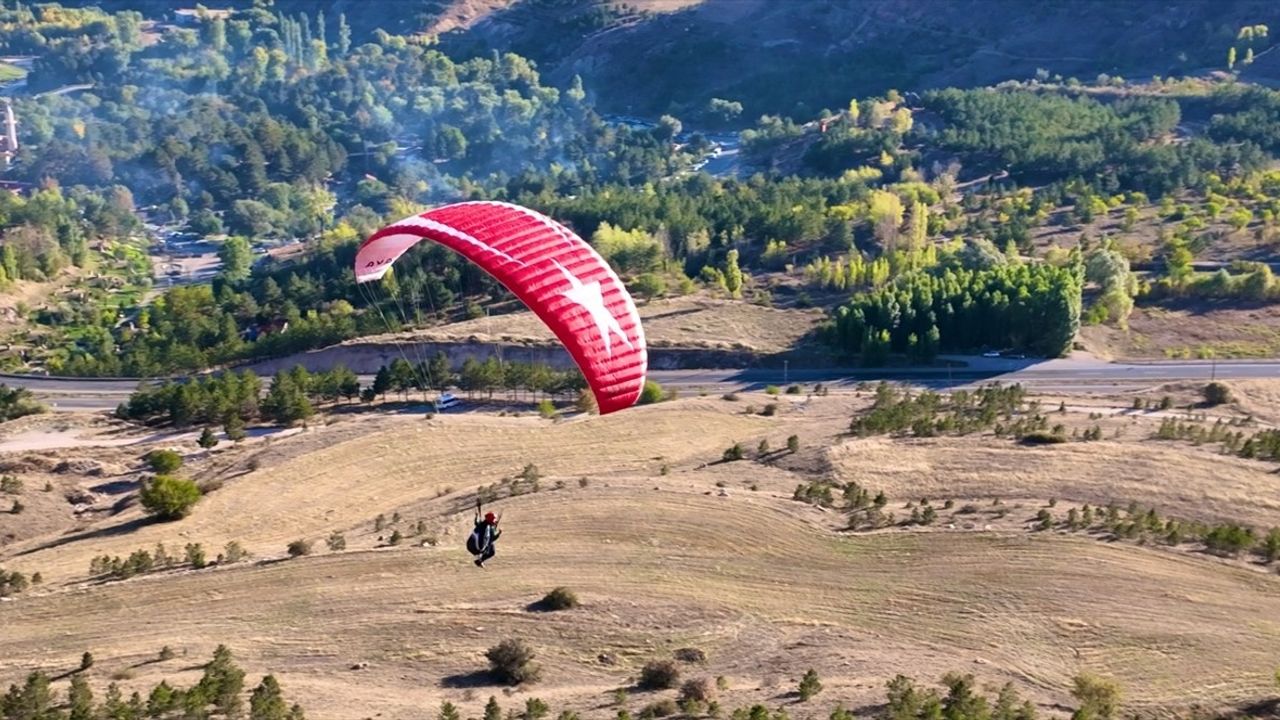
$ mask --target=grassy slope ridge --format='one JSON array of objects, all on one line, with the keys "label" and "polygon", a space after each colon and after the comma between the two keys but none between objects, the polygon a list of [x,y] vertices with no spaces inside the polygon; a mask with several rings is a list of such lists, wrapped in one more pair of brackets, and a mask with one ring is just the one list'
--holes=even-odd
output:
[{"label": "grassy slope ridge", "polygon": [[[127,688],[168,679],[189,684],[199,673],[182,662],[137,665],[168,644],[202,658],[220,641],[233,647],[251,673],[274,672],[314,718],[411,715],[448,698],[474,717],[493,688],[481,683],[472,697],[463,688],[484,665],[483,651],[505,636],[522,636],[536,648],[546,679],[526,692],[593,718],[614,717],[606,698],[647,660],[691,644],[709,652],[710,666],[687,673],[730,678],[729,706],[762,700],[774,705],[812,665],[828,687],[816,703],[788,708],[794,717],[824,717],[838,700],[853,708],[882,700],[884,681],[900,671],[931,682],[947,670],[973,671],[982,681],[1014,680],[1044,707],[1064,702],[1071,675],[1087,669],[1118,678],[1133,709],[1242,702],[1265,696],[1280,630],[1280,578],[1246,566],[1153,548],[1017,529],[1040,505],[1010,500],[1058,495],[1065,502],[1141,499],[1183,518],[1203,507],[1268,526],[1280,523],[1280,508],[1257,502],[1271,466],[1230,460],[1227,484],[1217,473],[1225,461],[1208,447],[1140,441],[1159,418],[1107,418],[1106,431],[1125,426],[1124,440],[1034,450],[987,437],[954,441],[841,440],[849,413],[871,397],[840,394],[825,397],[782,396],[782,411],[773,418],[742,415],[743,405],[767,399],[745,394],[741,403],[695,398],[554,424],[532,418],[478,416],[353,418],[253,449],[261,469],[238,475],[226,459],[192,465],[194,478],[228,477],[180,523],[134,527],[136,508],[96,522],[94,537],[36,549],[56,536],[0,550],[5,568],[44,572],[46,585],[0,606],[6,637],[0,683],[35,665],[54,669],[72,665],[87,647],[97,657],[96,679],[133,666]],[[828,472],[887,490],[896,513],[905,495],[1006,497],[1017,521],[986,532],[934,530],[842,536],[834,532],[842,517],[789,500],[796,483]],[[202,541],[212,555],[233,538],[266,562],[196,572],[176,571],[108,585],[81,584],[91,556]],[[543,472],[542,491],[502,501],[508,534],[497,561],[481,576],[459,546],[469,521],[469,491],[518,472],[531,461]],[[752,449],[762,437],[778,448],[794,432],[806,449],[771,466],[748,462],[699,467],[735,440]],[[422,518],[439,546],[380,548],[372,517],[397,513],[405,530]],[[555,585],[567,585],[583,596],[585,607],[562,615],[529,613],[523,608]],[[278,563],[285,543],[300,536],[315,540],[320,556]],[[1182,467],[1176,488],[1148,462],[1118,462],[1157,451],[1165,468]],[[327,554],[321,541],[333,529],[346,532],[349,551]],[[1045,474],[988,471],[1029,462]],[[612,667],[596,660],[602,652],[619,658]],[[1120,465],[1125,482],[1106,486]],[[632,712],[652,698],[636,695]]]}]

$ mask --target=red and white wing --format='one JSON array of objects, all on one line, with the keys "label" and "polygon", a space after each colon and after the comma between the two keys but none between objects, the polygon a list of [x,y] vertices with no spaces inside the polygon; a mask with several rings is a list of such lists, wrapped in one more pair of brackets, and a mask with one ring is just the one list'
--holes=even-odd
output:
[{"label": "red and white wing", "polygon": [[454,250],[493,276],[532,310],[554,333],[578,365],[595,396],[601,415],[632,406],[638,400],[647,372],[647,353],[642,326],[633,300],[611,267],[592,247],[564,226],[533,210],[509,203],[482,201],[447,205],[402,220],[375,232],[359,247],[354,265],[357,283],[380,279],[401,255],[419,242],[427,239]]}]

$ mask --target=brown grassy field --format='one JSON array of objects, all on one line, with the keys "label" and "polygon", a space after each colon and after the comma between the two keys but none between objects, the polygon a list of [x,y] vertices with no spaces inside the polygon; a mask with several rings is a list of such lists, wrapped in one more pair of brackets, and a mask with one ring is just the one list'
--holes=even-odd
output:
[{"label": "brown grassy field", "polygon": [[[938,529],[845,534],[841,515],[790,500],[795,484],[820,476],[855,480],[888,492],[895,509],[911,498],[1061,498],[1074,501],[1141,500],[1173,515],[1224,515],[1262,525],[1280,524],[1271,465],[1221,458],[1206,447],[1143,440],[1157,417],[1105,417],[1106,429],[1125,428],[1120,440],[1029,449],[990,436],[931,440],[847,439],[840,434],[869,395],[783,396],[776,417],[748,416],[741,409],[767,399],[745,393],[740,403],[694,397],[612,415],[554,422],[531,417],[354,415],[294,436],[191,460],[191,475],[215,489],[185,521],[141,524],[135,508],[87,522],[71,536],[53,533],[0,548],[5,569],[43,572],[45,585],[0,605],[0,684],[18,679],[26,669],[70,670],[87,648],[98,658],[90,679],[143,689],[162,679],[190,685],[216,643],[229,644],[251,676],[274,672],[312,718],[419,718],[447,698],[473,718],[491,693],[511,708],[533,695],[591,718],[613,718],[612,691],[632,682],[641,664],[683,646],[706,650],[708,666],[684,668],[686,676],[727,677],[726,707],[761,701],[801,718],[826,717],[837,702],[864,710],[883,700],[883,683],[899,671],[931,684],[949,669],[973,673],[984,683],[1014,682],[1050,715],[1061,715],[1072,675],[1086,669],[1121,681],[1128,710],[1162,712],[1200,702],[1212,708],[1265,698],[1280,635],[1280,577],[1244,564],[1074,535],[1025,532],[1014,523],[987,532]],[[90,557],[201,541],[213,556],[227,540],[237,540],[256,556],[249,562],[197,571],[173,571],[105,584],[86,581]],[[500,501],[507,535],[489,568],[477,570],[461,548],[474,488],[517,475],[527,462],[537,464],[541,490]],[[545,678],[509,697],[482,677],[484,650],[505,637],[522,637],[535,648]],[[803,440],[800,453],[773,461],[708,464],[735,440],[751,452],[762,437],[779,448],[793,432]],[[525,607],[557,584],[575,589],[585,604],[564,613],[533,613]],[[788,695],[808,667],[817,669],[827,689],[812,702],[798,705]],[[406,543],[386,548],[372,519],[398,514]],[[316,555],[284,561],[284,544],[299,537],[316,541]],[[1241,406],[1269,404],[1274,386],[1237,388]],[[345,532],[349,550],[328,553],[322,541],[332,530]],[[630,710],[673,694],[632,692]],[[149,662],[165,644],[181,653],[169,662]],[[420,519],[435,546],[413,532]],[[1096,422],[1067,412],[1071,424]]]},{"label": "brown grassy field", "polygon": [[[719,299],[700,293],[689,296],[652,301],[638,307],[644,326],[647,344],[655,348],[672,347],[752,351],[761,354],[782,352],[792,347],[825,317],[820,309],[794,310],[776,309],[739,301]],[[422,341],[465,341],[473,338],[478,341],[522,344],[556,342],[550,330],[531,312],[522,311],[431,328],[400,337],[402,341],[412,338]],[[386,337],[373,337],[370,342],[385,341]]]},{"label": "brown grassy field", "polygon": [[1090,352],[1107,359],[1160,359],[1174,357],[1197,358],[1202,350],[1210,350],[1219,358],[1252,358],[1280,356],[1280,306],[1273,305],[1253,308],[1224,306],[1216,303],[1200,303],[1177,307],[1148,306],[1136,308],[1129,319],[1127,330],[1109,326],[1083,326],[1078,338]]}]

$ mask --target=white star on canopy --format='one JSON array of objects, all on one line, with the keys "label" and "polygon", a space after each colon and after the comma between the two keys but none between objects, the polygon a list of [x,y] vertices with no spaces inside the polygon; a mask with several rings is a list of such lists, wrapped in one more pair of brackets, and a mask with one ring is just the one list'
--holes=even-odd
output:
[{"label": "white star on canopy", "polygon": [[611,341],[611,332],[615,332],[630,349],[632,345],[616,318],[605,306],[601,286],[597,280],[584,284],[558,262],[553,260],[554,264],[571,284],[571,288],[560,294],[572,302],[580,306],[589,313],[604,343],[607,356],[612,356]]}]

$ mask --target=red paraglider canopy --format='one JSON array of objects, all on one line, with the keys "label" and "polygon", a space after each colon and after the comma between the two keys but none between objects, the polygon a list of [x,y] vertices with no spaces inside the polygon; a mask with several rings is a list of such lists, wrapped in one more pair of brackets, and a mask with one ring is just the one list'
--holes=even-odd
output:
[{"label": "red paraglider canopy", "polygon": [[380,279],[406,250],[426,239],[456,251],[497,279],[531,309],[554,333],[578,365],[595,396],[601,415],[634,406],[644,385],[648,358],[642,326],[633,300],[616,274],[595,250],[566,227],[535,211],[513,204],[487,201],[458,203],[441,207],[402,220],[375,232],[359,247],[355,262],[356,281],[361,283]]}]

